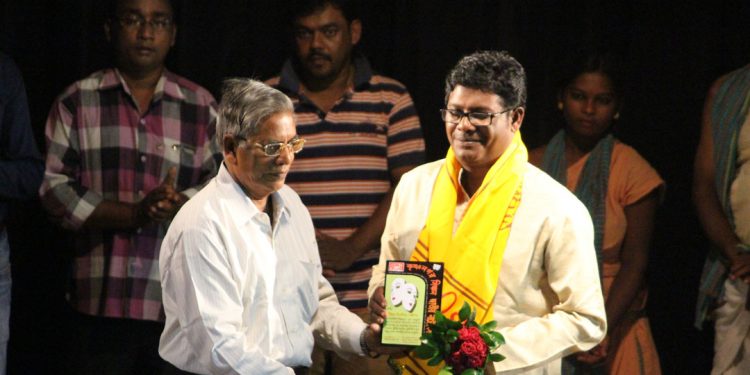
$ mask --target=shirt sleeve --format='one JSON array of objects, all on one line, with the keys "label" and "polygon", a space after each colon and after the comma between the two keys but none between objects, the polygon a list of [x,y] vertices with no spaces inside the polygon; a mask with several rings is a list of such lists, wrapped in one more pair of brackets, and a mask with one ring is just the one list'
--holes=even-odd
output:
[{"label": "shirt sleeve", "polygon": [[[577,202],[568,209],[566,215],[555,218],[550,218],[542,229],[534,251],[544,253],[544,266],[546,270],[547,285],[541,286],[543,293],[553,293],[557,302],[550,306],[549,313],[536,313],[529,311],[529,315],[537,314],[517,324],[500,328],[499,332],[504,336],[507,344],[500,347],[499,352],[506,356],[507,360],[495,364],[496,371],[545,366],[545,362],[556,360],[572,353],[591,349],[604,338],[606,331],[606,315],[598,271],[598,267],[593,242],[593,227],[590,217],[582,204]],[[529,291],[529,293],[539,293],[539,291]]]},{"label": "shirt sleeve", "polygon": [[63,227],[74,230],[79,229],[94,210],[103,200],[102,195],[83,186],[77,178],[81,173],[81,160],[83,151],[79,142],[78,130],[75,124],[75,110],[72,98],[68,96],[62,96],[55,101],[48,117],[45,128],[48,149],[45,165],[45,173],[43,183],[40,189],[43,205],[50,215],[61,221]]},{"label": "shirt sleeve", "polygon": [[366,330],[366,325],[358,316],[351,312],[340,304],[331,285],[321,274],[318,279],[318,286],[319,302],[318,309],[311,323],[316,343],[318,343],[326,349],[333,350],[340,356],[344,358],[350,357],[352,353],[356,353],[360,355],[364,355],[359,342],[360,335],[365,328]]},{"label": "shirt sleeve", "polygon": [[165,241],[164,246],[172,246],[169,250],[163,249],[163,253],[171,252],[171,256],[163,258],[162,274],[163,296],[166,304],[179,307],[174,309],[181,328],[189,338],[187,351],[199,361],[201,369],[209,369],[210,374],[293,374],[292,370],[281,363],[267,356],[245,336],[242,330],[243,324],[242,315],[244,310],[241,290],[233,276],[227,254],[218,239],[202,230],[187,228],[171,245]]},{"label": "shirt sleeve", "polygon": [[31,125],[24,84],[19,70],[11,60],[4,56],[0,56],[0,129],[0,201],[27,199],[34,197],[41,183],[44,168],[41,157],[34,140]]},{"label": "shirt sleeve", "polygon": [[387,151],[389,167],[392,170],[400,167],[409,166],[416,166],[425,162],[425,146],[422,132],[417,112],[411,97],[405,89],[403,93],[397,96],[389,113],[388,142],[388,151]]},{"label": "shirt sleeve", "polygon": [[610,174],[610,183],[615,191],[611,192],[614,197],[618,197],[620,206],[625,207],[634,203],[653,191],[658,188],[663,191],[664,182],[655,169],[634,149],[629,146],[620,144],[615,151],[619,151],[613,157],[614,159]]}]

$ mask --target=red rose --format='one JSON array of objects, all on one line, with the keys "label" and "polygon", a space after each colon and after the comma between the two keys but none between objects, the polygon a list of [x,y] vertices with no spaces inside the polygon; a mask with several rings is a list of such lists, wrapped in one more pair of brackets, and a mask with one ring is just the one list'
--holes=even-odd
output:
[{"label": "red rose", "polygon": [[464,340],[481,339],[479,329],[476,327],[465,327],[465,326],[458,330],[459,338],[460,340]]},{"label": "red rose", "polygon": [[461,345],[461,352],[465,359],[464,364],[469,368],[481,368],[484,364],[487,354],[488,349],[487,346],[481,338],[478,340],[464,341]]}]

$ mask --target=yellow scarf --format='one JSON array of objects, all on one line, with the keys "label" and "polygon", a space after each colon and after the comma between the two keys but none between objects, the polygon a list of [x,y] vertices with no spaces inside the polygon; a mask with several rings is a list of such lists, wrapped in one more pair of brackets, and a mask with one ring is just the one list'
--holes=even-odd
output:
[{"label": "yellow scarf", "polygon": [[[493,320],[492,302],[496,291],[501,264],[515,213],[520,203],[523,175],[528,157],[527,150],[521,139],[519,130],[508,147],[487,173],[480,187],[469,200],[467,209],[455,233],[453,231],[458,192],[461,187],[458,178],[461,167],[451,147],[448,151],[444,167],[440,171],[434,186],[428,216],[410,260],[417,261],[444,262],[444,280],[442,294],[441,311],[448,318],[458,321],[458,312],[465,301],[478,310],[476,319],[480,324]],[[394,361],[404,374],[437,374],[442,365],[431,367],[412,353],[408,356]]]}]

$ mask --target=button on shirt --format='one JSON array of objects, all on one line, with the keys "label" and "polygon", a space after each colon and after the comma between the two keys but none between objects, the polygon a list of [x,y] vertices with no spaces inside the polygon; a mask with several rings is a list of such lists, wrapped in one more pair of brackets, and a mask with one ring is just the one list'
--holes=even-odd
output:
[{"label": "button on shirt", "polygon": [[184,205],[171,224],[163,243],[159,260],[166,317],[166,326],[161,338],[159,351],[162,357],[183,370],[199,373],[244,374],[293,374],[291,367],[310,365],[314,331],[324,344],[342,353],[360,353],[359,335],[366,326],[358,317],[339,305],[331,286],[322,276],[313,227],[309,214],[297,195],[287,186],[272,194],[269,201],[273,206],[273,226],[268,215],[258,210],[223,165],[217,176],[199,193]]},{"label": "button on shirt", "polygon": [[71,85],[54,102],[46,124],[47,148],[45,179],[40,191],[52,215],[59,215],[55,206],[62,207],[61,226],[76,231],[75,244],[76,255],[72,271],[73,285],[69,298],[72,305],[79,311],[90,315],[147,320],[163,320],[157,260],[160,246],[167,224],[150,223],[135,231],[114,231],[85,228],[83,224],[103,200],[136,203],[162,182],[171,167],[177,167],[176,189],[189,197],[216,173],[221,156],[214,138],[215,101],[209,92],[192,82],[165,70],[156,86],[153,98],[145,112],[141,114],[131,93],[117,69],[105,69]]}]

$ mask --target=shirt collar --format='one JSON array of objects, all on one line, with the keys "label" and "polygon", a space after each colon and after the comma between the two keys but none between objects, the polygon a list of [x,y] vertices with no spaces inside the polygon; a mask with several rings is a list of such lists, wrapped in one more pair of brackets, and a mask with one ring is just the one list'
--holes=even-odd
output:
[{"label": "shirt collar", "polygon": [[[232,213],[239,222],[246,224],[262,213],[253,202],[245,193],[241,186],[237,183],[231,175],[223,162],[222,163],[216,176],[216,180],[222,197],[229,201],[229,206],[235,208]],[[285,201],[282,192],[286,188],[286,184],[282,189],[271,194],[271,201],[273,205],[274,218],[274,222],[278,223],[282,217],[291,218],[291,211]]]},{"label": "shirt collar", "polygon": [[[370,83],[369,82],[374,73],[368,60],[363,55],[355,55],[352,62],[354,67],[354,88],[359,89],[363,88]],[[300,81],[299,76],[295,70],[294,65],[291,59],[288,59],[284,64],[280,76],[279,87],[289,92],[298,93],[300,92]]]},{"label": "shirt collar", "polygon": [[[164,95],[180,100],[184,100],[185,96],[182,89],[177,81],[176,75],[165,68],[156,86],[153,98],[153,102],[161,99]],[[129,95],[131,95],[130,90],[120,72],[117,68],[106,69],[99,85],[99,90],[106,90],[118,87],[122,87],[125,92]]]}]

